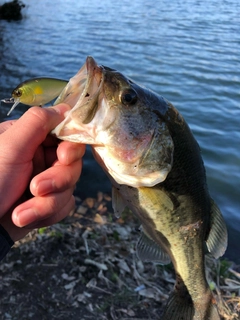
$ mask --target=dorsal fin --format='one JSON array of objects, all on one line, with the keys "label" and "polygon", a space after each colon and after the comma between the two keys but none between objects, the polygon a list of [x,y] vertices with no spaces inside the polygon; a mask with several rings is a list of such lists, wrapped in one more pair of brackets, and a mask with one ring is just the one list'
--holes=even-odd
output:
[{"label": "dorsal fin", "polygon": [[228,239],[227,228],[224,219],[220,210],[213,200],[211,198],[211,222],[210,231],[206,243],[208,251],[213,255],[213,257],[217,259],[222,256],[225,252],[227,247]]},{"label": "dorsal fin", "polygon": [[151,239],[149,235],[147,235],[146,231],[143,230],[137,244],[137,255],[140,260],[153,262],[161,264],[168,264],[171,262],[170,258],[163,248],[161,248],[155,241]]}]

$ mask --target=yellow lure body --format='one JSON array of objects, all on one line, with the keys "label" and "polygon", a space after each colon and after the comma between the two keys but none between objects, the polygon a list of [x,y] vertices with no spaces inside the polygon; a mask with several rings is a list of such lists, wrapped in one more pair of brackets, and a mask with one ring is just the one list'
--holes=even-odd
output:
[{"label": "yellow lure body", "polygon": [[40,106],[44,105],[59,96],[62,91],[65,87],[67,85],[68,81],[60,79],[44,77],[39,78],[34,78],[23,82],[16,87],[12,92],[12,98],[1,100],[6,103],[15,102],[8,113],[8,116],[14,108],[20,103],[22,103],[31,106]]}]

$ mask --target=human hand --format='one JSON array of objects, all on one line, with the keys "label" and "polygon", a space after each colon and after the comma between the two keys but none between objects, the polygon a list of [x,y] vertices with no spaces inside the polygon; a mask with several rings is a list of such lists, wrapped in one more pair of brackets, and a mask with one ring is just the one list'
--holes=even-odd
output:
[{"label": "human hand", "polygon": [[43,108],[35,107],[31,108],[19,119],[15,121],[7,121],[0,124],[0,223],[9,234],[11,238],[15,241],[25,236],[28,232],[34,228],[50,225],[59,221],[69,214],[74,207],[75,202],[72,194],[76,183],[79,178],[82,167],[82,159],[85,149],[84,145],[63,141],[58,144],[58,140],[52,136],[48,135],[50,131],[64,119],[64,112],[70,109],[69,105],[61,104],[54,107],[48,108]]}]

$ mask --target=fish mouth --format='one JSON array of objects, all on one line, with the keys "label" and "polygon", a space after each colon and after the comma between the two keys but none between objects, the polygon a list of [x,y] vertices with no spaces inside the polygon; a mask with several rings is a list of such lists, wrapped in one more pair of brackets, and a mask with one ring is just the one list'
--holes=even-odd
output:
[{"label": "fish mouth", "polygon": [[98,65],[96,61],[90,56],[88,56],[85,63],[79,71],[69,82],[55,102],[54,104],[65,103],[69,104],[71,106],[71,110],[65,113],[65,119],[51,132],[60,139],[77,142],[92,144],[95,142],[94,137],[94,133],[91,134],[91,126],[90,124],[94,117],[98,109],[98,102],[99,94],[103,85],[104,79],[104,68]]}]

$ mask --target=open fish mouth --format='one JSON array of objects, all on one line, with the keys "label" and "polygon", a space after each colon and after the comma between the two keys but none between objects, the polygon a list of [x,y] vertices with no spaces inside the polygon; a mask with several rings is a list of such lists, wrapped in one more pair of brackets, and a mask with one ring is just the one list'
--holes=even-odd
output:
[{"label": "open fish mouth", "polygon": [[51,132],[54,134],[60,139],[91,144],[95,143],[94,137],[89,134],[91,130],[86,131],[85,125],[89,124],[93,120],[98,108],[98,97],[104,81],[104,69],[102,66],[98,66],[95,60],[90,56],[88,56],[85,63],[79,71],[69,82],[55,102],[55,105],[63,102],[69,104],[72,109],[66,113],[66,118]]}]

